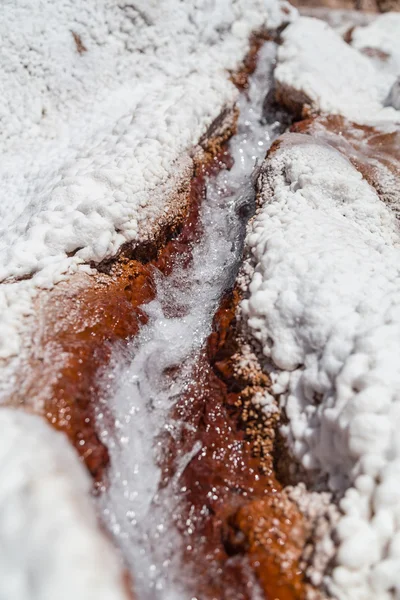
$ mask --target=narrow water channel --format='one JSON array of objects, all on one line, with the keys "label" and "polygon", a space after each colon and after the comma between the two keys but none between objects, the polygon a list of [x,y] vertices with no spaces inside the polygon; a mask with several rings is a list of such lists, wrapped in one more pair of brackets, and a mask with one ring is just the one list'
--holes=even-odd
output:
[{"label": "narrow water channel", "polygon": [[280,123],[265,116],[265,98],[271,87],[276,48],[274,42],[266,42],[260,51],[257,67],[239,101],[240,114],[237,133],[229,143],[227,150],[233,164],[230,170],[221,164],[222,170],[207,179],[205,199],[200,208],[200,233],[190,244],[190,259],[184,254],[176,256],[171,275],[156,274],[157,298],[143,307],[149,318],[137,337],[123,347],[114,349],[112,362],[102,377],[102,395],[104,403],[99,406],[97,417],[102,440],[108,447],[111,460],[106,488],[97,500],[103,520],[120,548],[131,572],[137,597],[141,600],[177,600],[188,597],[186,576],[181,571],[182,538],[171,524],[179,510],[179,495],[184,493],[180,480],[186,466],[202,449],[201,442],[195,442],[189,452],[175,457],[175,467],[170,477],[163,470],[166,433],[173,438],[189,425],[171,416],[174,406],[183,395],[190,395],[196,364],[211,330],[213,317],[224,293],[234,282],[240,262],[246,219],[254,204],[253,173],[257,159],[262,159],[272,142],[281,132]]}]

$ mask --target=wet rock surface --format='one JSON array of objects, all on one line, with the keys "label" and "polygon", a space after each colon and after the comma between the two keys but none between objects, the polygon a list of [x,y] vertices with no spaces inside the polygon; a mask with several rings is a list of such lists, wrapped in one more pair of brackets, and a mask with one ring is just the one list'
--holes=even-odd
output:
[{"label": "wet rock surface", "polygon": [[[197,593],[202,597],[235,598],[253,598],[258,589],[262,597],[287,599],[303,598],[305,594],[303,575],[299,567],[299,561],[307,534],[307,529],[298,510],[285,494],[274,473],[271,453],[260,452],[258,444],[261,415],[255,411],[244,417],[244,407],[248,394],[248,381],[237,379],[234,375],[237,348],[234,335],[235,307],[239,296],[228,294],[215,317],[214,330],[208,341],[207,352],[199,363],[196,384],[190,395],[194,402],[180,401],[176,409],[180,418],[194,426],[193,434],[184,436],[178,443],[179,451],[184,452],[197,440],[201,445],[201,450],[190,462],[183,473],[182,482],[186,490],[182,516],[177,525],[182,526],[182,533],[187,539],[186,559],[202,585]],[[186,516],[190,521],[191,527],[188,533]]]},{"label": "wet rock surface", "polygon": [[297,123],[291,128],[293,132],[308,134],[335,148],[345,155],[362,174],[369,184],[374,187],[383,201],[388,204],[399,218],[400,178],[400,130],[396,127],[391,127],[381,130],[377,127],[355,124],[339,116],[320,116],[304,120]]}]

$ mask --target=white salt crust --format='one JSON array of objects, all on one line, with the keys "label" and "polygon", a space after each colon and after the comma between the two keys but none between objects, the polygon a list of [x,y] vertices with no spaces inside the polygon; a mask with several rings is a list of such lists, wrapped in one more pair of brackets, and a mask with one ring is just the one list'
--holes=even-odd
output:
[{"label": "white salt crust", "polygon": [[0,408],[1,444],[0,449],[0,600],[127,600],[128,596],[122,581],[122,568],[110,543],[99,530],[89,495],[91,480],[64,435],[55,431],[40,417],[11,409]]},{"label": "white salt crust", "polygon": [[[0,58],[3,68],[0,74],[0,146],[2,153],[0,164],[1,197],[0,210],[0,282],[34,275],[29,281],[0,286],[0,359],[12,356],[20,351],[19,328],[24,316],[32,312],[32,298],[39,288],[47,288],[89,261],[97,262],[114,255],[125,241],[139,243],[149,237],[160,219],[168,219],[171,199],[190,172],[191,162],[189,152],[226,105],[232,105],[238,95],[226,70],[236,68],[246,53],[251,32],[266,24],[273,29],[287,19],[278,0],[197,0],[193,2],[146,0],[112,2],[92,0],[83,3],[70,0],[55,3],[50,0],[21,0],[3,4],[0,25]],[[81,44],[75,42],[73,34],[80,36]]]},{"label": "white salt crust", "polygon": [[371,49],[383,52],[389,56],[383,60],[379,60],[378,68],[386,70],[392,73],[396,76],[400,76],[400,13],[386,13],[379,16],[365,27],[356,27],[352,33],[351,45],[355,48],[362,51]]},{"label": "white salt crust", "polygon": [[278,84],[306,96],[308,104],[313,112],[318,112],[342,115],[356,122],[367,123],[379,121],[400,121],[400,113],[391,106],[386,106],[386,101],[392,87],[396,80],[396,74],[384,70],[366,56],[346,43],[327,23],[313,18],[301,17],[284,30],[282,35],[283,41],[278,53],[278,64],[274,74]]},{"label": "white salt crust", "polygon": [[284,429],[291,451],[304,467],[326,479],[330,490],[345,495],[340,504],[343,514],[337,528],[339,543],[335,568],[327,584],[333,596],[342,600],[383,600],[400,597],[400,382],[398,359],[400,352],[400,237],[395,217],[346,158],[330,147],[301,134],[287,134],[276,152],[264,163],[261,198],[263,205],[252,223],[247,241],[254,270],[249,288],[249,298],[242,303],[243,313],[263,352],[275,365],[273,392],[278,395],[288,417],[288,424]]}]

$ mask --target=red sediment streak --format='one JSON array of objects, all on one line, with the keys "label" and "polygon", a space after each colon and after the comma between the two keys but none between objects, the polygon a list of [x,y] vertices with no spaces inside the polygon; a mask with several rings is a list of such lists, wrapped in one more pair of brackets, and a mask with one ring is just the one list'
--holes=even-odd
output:
[{"label": "red sediment streak", "polygon": [[162,465],[166,486],[177,466],[176,457],[189,453],[196,443],[202,447],[186,467],[180,479],[180,486],[183,491],[176,525],[184,541],[184,562],[195,583],[191,592],[201,598],[251,599],[255,590],[261,588],[263,597],[290,600],[303,598],[305,593],[299,561],[305,542],[306,533],[299,512],[286,497],[274,475],[272,456],[266,457],[262,465],[254,450],[254,442],[242,420],[243,403],[241,397],[245,385],[233,377],[232,357],[237,350],[234,334],[234,316],[238,297],[234,292],[224,299],[214,321],[214,330],[198,363],[191,389],[178,401],[172,417],[191,426],[183,428],[180,438],[169,438],[163,441],[168,448],[166,462]]}]

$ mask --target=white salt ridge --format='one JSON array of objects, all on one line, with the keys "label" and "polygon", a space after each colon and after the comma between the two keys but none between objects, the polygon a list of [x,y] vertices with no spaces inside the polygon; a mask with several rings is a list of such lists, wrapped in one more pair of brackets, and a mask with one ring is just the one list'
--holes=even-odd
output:
[{"label": "white salt ridge", "polygon": [[55,431],[40,417],[11,409],[1,408],[0,413],[1,443],[0,448],[0,581],[0,600],[111,600],[127,600],[128,596],[123,584],[122,567],[111,544],[99,530],[89,493],[91,488],[91,480],[64,435]]},{"label": "white salt ridge", "polygon": [[378,17],[370,24],[366,27],[356,27],[352,33],[352,46],[361,51],[368,52],[370,56],[370,60],[375,63],[377,68],[393,74],[397,78],[390,90],[385,100],[385,104],[394,108],[400,112],[400,13],[387,13]]},{"label": "white salt ridge", "polygon": [[[217,177],[208,182],[206,199],[201,209],[201,221],[204,232],[200,242],[193,246],[193,261],[188,268],[180,267],[169,277],[158,276],[157,298],[145,307],[150,320],[126,351],[115,351],[114,366],[104,376],[104,407],[112,407],[112,426],[108,426],[110,415],[98,413],[98,421],[111,456],[110,485],[100,499],[104,519],[121,547],[133,573],[135,587],[140,598],[171,600],[189,597],[192,574],[183,579],[180,564],[181,540],[173,528],[173,521],[179,518],[179,504],[184,492],[181,488],[180,475],[191,458],[202,450],[198,442],[186,456],[179,457],[177,472],[166,488],[157,493],[161,475],[157,462],[164,449],[164,443],[159,436],[166,432],[173,436],[185,425],[171,420],[169,413],[179,397],[190,389],[195,365],[207,337],[211,331],[212,318],[224,290],[234,281],[242,245],[244,225],[239,222],[237,208],[242,208],[255,196],[249,181],[256,159],[263,157],[276,132],[277,124],[264,125],[260,122],[264,97],[270,84],[270,73],[275,54],[275,44],[267,43],[262,50],[258,68],[252,77],[248,100],[244,95],[239,100],[240,115],[237,134],[228,146],[235,163],[230,171],[223,170]],[[185,316],[167,317],[173,307],[178,307]],[[165,372],[171,367],[179,367],[178,373],[171,379]]]},{"label": "white salt ridge", "polygon": [[386,70],[397,77],[400,76],[400,13],[385,13],[375,18],[371,23],[364,27],[356,27],[352,32],[351,41],[351,45],[359,51],[370,49],[387,54],[387,58],[381,59],[377,58],[377,68]]},{"label": "white salt ridge", "polygon": [[332,148],[303,135],[288,133],[277,151],[266,162],[262,193],[263,205],[251,226],[247,241],[255,270],[249,287],[250,296],[241,307],[255,338],[260,342],[264,353],[277,367],[273,391],[279,395],[289,421],[284,430],[291,450],[304,467],[327,479],[330,489],[344,495],[340,505],[344,513],[337,530],[340,543],[332,577],[327,583],[334,597],[343,600],[383,600],[400,597],[400,449],[398,432],[400,428],[400,371],[397,364],[400,351],[400,237],[395,217],[346,158]]},{"label": "white salt ridge", "polygon": [[318,112],[342,115],[356,122],[365,123],[395,121],[400,122],[400,112],[384,104],[396,79],[396,75],[391,72],[386,72],[367,57],[349,45],[327,24],[317,19],[302,17],[287,27],[282,34],[283,42],[279,49],[277,66],[275,76],[278,83],[306,96],[313,112]]},{"label": "white salt ridge", "polygon": [[[12,356],[20,351],[19,334],[26,314],[32,312],[32,298],[39,288],[48,288],[73,272],[84,262],[99,261],[115,255],[124,242],[139,243],[151,236],[161,221],[171,219],[172,201],[180,184],[190,175],[191,163],[189,152],[226,105],[232,106],[238,93],[229,80],[227,69],[235,69],[246,53],[250,34],[265,24],[274,29],[282,22],[284,5],[275,0],[199,0],[194,3],[183,3],[178,0],[107,3],[90,0],[83,4],[70,0],[55,4],[50,0],[24,0],[17,3],[9,2],[2,6],[0,59],[4,67],[0,75],[0,146],[2,157],[0,164],[1,197],[0,210],[0,282],[34,275],[30,281],[0,287],[0,359]],[[80,36],[85,51],[78,53],[73,33]]]}]

